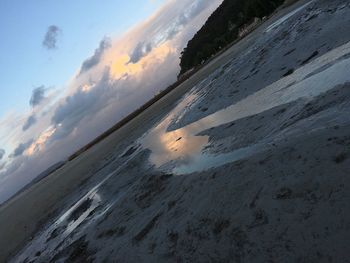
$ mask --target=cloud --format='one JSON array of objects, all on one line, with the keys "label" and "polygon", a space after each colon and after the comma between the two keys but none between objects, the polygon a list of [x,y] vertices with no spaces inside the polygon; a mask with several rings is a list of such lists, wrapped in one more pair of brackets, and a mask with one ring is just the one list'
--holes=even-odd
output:
[{"label": "cloud", "polygon": [[0,171],[4,169],[6,167],[7,163],[5,162],[1,162],[0,165]]},{"label": "cloud", "polygon": [[107,66],[104,71],[100,80],[90,85],[88,90],[83,87],[76,90],[73,94],[66,97],[56,109],[51,119],[51,124],[57,129],[52,137],[52,140],[60,140],[70,135],[83,119],[87,117],[90,117],[96,114],[108,104],[110,100],[114,100],[117,96],[117,90],[112,88],[114,84],[110,77],[110,71]]},{"label": "cloud", "polygon": [[135,48],[132,52],[131,56],[130,54],[130,59],[129,63],[131,63],[135,64],[141,60],[144,56],[148,54],[152,51],[153,47],[151,43],[139,42]]},{"label": "cloud", "polygon": [[205,10],[212,4],[211,1],[203,0],[197,0],[191,5],[183,12],[179,14],[179,15],[175,20],[175,21],[169,28],[166,32],[165,34],[165,38],[166,40],[170,40],[181,31],[182,28],[184,27]]},{"label": "cloud", "polygon": [[5,154],[6,153],[4,149],[0,149],[0,159],[1,161],[4,156]]},{"label": "cloud", "polygon": [[[104,131],[152,97],[159,89],[164,88],[175,80],[178,62],[178,56],[175,49],[168,44],[164,44],[153,50],[150,56],[140,62],[135,70],[136,65],[126,65],[127,60],[121,65],[113,65],[105,68],[100,79],[87,85],[83,85],[70,95],[65,98],[56,109],[51,120],[51,125],[57,128],[50,142],[66,139],[73,134],[86,134],[89,139],[94,138]],[[163,66],[160,62],[164,62],[172,66],[167,68]],[[156,78],[149,78],[157,74],[160,75]],[[92,126],[87,128],[88,124]]]},{"label": "cloud", "polygon": [[[33,179],[38,174],[60,160],[64,160],[75,151],[96,137],[151,98],[158,92],[175,81],[179,70],[179,54],[187,42],[201,26],[213,10],[220,4],[222,0],[187,0],[180,1],[170,0],[154,15],[129,31],[115,41],[103,39],[92,56],[86,60],[78,70],[80,74],[71,78],[67,85],[61,89],[55,99],[50,99],[49,89],[42,87],[34,91],[31,100],[32,112],[23,116],[8,116],[8,121],[4,122],[0,121],[0,143],[11,154],[11,158],[0,173],[0,203],[21,187]],[[28,132],[23,132],[23,128],[31,116],[36,119],[36,123]],[[203,1],[209,2],[210,6],[202,13],[198,4]],[[81,74],[89,70],[89,74]],[[131,59],[134,63],[127,64]],[[13,149],[13,145],[19,145]]]},{"label": "cloud", "polygon": [[30,115],[32,116],[28,117],[27,121],[25,123],[22,128],[23,131],[26,131],[27,130],[37,122],[37,120],[35,116],[36,115]]},{"label": "cloud", "polygon": [[14,151],[10,156],[12,158],[14,158],[20,156],[30,147],[33,142],[33,139],[29,140],[28,142],[24,143],[20,143]]},{"label": "cloud", "polygon": [[46,88],[44,86],[40,86],[40,87],[35,88],[32,93],[32,95],[30,100],[30,104],[33,108],[34,107],[40,104],[45,98],[45,94]]},{"label": "cloud", "polygon": [[[130,61],[127,63],[132,63],[136,64],[144,57],[148,55],[154,48],[162,44],[167,41],[171,40],[191,21],[209,7],[212,3],[211,1],[203,0],[197,0],[192,4],[183,12],[179,12],[170,24],[165,23],[165,28],[161,28],[160,33],[156,36],[156,40],[154,40],[155,36],[150,34],[151,40],[138,42],[135,47],[130,54]],[[164,21],[166,18],[164,16]],[[159,26],[162,27],[162,25]]]},{"label": "cloud", "polygon": [[49,50],[52,50],[57,48],[57,41],[58,37],[61,32],[61,30],[58,26],[54,25],[50,25],[52,26],[49,26],[45,35],[42,43],[43,47],[44,47]]},{"label": "cloud", "polygon": [[111,44],[111,42],[110,38],[105,37],[100,43],[98,48],[97,48],[92,56],[83,62],[81,67],[79,75],[80,75],[87,71],[91,69],[98,64],[101,60],[106,49],[110,48]]}]

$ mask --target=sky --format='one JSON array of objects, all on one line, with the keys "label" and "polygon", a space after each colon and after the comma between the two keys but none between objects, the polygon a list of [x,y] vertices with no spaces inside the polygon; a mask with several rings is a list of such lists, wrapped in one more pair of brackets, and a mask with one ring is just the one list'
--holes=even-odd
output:
[{"label": "sky", "polygon": [[77,0],[73,1],[33,0],[1,0],[0,5],[0,68],[2,80],[0,84],[0,204],[46,169],[57,162],[63,160],[151,98],[158,92],[174,82],[179,71],[179,55],[187,43],[204,23],[208,17],[220,4],[223,0],[134,0],[130,1],[114,0]]}]

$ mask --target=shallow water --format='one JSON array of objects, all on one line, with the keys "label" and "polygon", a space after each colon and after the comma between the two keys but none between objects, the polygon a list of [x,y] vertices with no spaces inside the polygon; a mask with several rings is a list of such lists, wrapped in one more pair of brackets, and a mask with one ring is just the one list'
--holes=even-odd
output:
[{"label": "shallow water", "polygon": [[268,33],[272,30],[273,30],[282,24],[294,15],[301,11],[315,1],[313,0],[305,4],[291,12],[287,14],[281,18],[279,19],[268,27],[265,31],[267,33]]},{"label": "shallow water", "polygon": [[[215,155],[202,152],[209,143],[209,137],[197,135],[202,131],[247,117],[255,115],[275,107],[303,98],[307,101],[318,95],[331,89],[335,86],[350,81],[349,66],[350,42],[328,53],[297,70],[292,74],[266,87],[235,104],[179,129],[172,131],[168,131],[170,123],[179,122],[186,112],[191,112],[200,98],[196,92],[192,92],[183,99],[173,111],[168,114],[165,118],[139,140],[143,147],[137,149],[130,157],[131,158],[142,149],[151,149],[150,162],[156,166],[179,175],[188,174],[224,165],[270,148],[269,141],[262,141],[247,147],[237,149],[229,153]],[[93,223],[107,213],[123,196],[128,195],[129,188],[107,201],[99,190],[101,185],[107,182],[113,175],[117,174],[118,170],[110,174],[64,213],[46,229],[38,234],[13,262],[21,262],[27,257],[35,260],[37,251],[43,251],[40,258],[50,258],[50,254],[63,247],[67,246],[72,242],[80,237],[89,226],[94,227]],[[72,213],[88,199],[93,200],[87,210],[80,214],[76,220],[70,220]],[[224,69],[224,74],[232,74],[232,70],[239,70],[236,64]],[[200,83],[201,89],[205,89],[213,80],[209,78]],[[60,229],[59,235],[51,240],[47,241],[56,229]],[[280,24],[275,23],[274,28],[283,23],[289,17],[279,20]],[[121,156],[125,155],[128,151],[127,149]],[[89,214],[94,211],[93,217]],[[61,242],[65,243],[59,248]]]},{"label": "shallow water", "polygon": [[196,95],[192,94],[188,96],[162,121],[153,129],[142,138],[141,144],[144,149],[151,149],[150,161],[158,167],[171,168],[173,173],[180,174],[185,174],[204,170],[222,165],[247,156],[265,147],[261,144],[247,148],[237,150],[229,154],[215,155],[203,154],[203,149],[208,143],[208,136],[198,136],[199,133],[208,129],[261,113],[275,107],[289,103],[297,100],[303,98],[307,100],[319,95],[331,89],[336,86],[350,81],[350,76],[349,72],[350,64],[350,58],[346,55],[350,55],[350,42],[327,53],[304,66],[298,69],[292,74],[287,76],[251,95],[231,106],[174,131],[166,131],[170,124],[174,119],[178,119],[186,108],[196,101]]},{"label": "shallow water", "polygon": [[[40,250],[40,259],[49,260],[60,245],[64,243],[67,245],[71,242],[78,239],[85,229],[105,215],[114,204],[120,200],[120,199],[125,193],[116,196],[111,200],[103,200],[99,193],[100,187],[104,184],[122,168],[121,166],[119,169],[105,176],[105,178],[64,212],[51,224],[34,238],[22,251],[19,255],[10,262],[24,262],[26,258],[30,259],[37,258],[36,253]],[[81,210],[82,205],[90,200],[91,202]]]}]

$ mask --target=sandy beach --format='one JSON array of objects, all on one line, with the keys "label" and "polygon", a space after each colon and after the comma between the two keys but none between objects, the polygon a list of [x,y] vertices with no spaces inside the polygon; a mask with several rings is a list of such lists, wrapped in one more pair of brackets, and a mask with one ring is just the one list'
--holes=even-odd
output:
[{"label": "sandy beach", "polygon": [[189,79],[113,134],[35,185],[15,197],[0,208],[0,262],[254,262],[349,262],[350,220],[350,73],[350,3],[343,0],[317,0],[300,2],[278,12],[253,32],[216,58]]}]

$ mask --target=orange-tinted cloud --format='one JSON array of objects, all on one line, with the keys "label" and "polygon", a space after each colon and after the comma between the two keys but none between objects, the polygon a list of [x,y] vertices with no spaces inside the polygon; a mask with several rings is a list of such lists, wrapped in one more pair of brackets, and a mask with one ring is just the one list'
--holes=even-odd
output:
[{"label": "orange-tinted cloud", "polygon": [[39,151],[43,150],[45,146],[45,144],[48,140],[54,133],[56,130],[56,128],[52,127],[50,127],[42,133],[29,147],[24,153],[25,155],[30,156]]},{"label": "orange-tinted cloud", "polygon": [[156,64],[162,63],[167,56],[172,53],[176,52],[175,48],[172,47],[169,41],[162,44],[154,49],[146,56],[142,58],[139,62],[135,63],[130,63],[130,59],[129,55],[125,54],[118,57],[112,62],[110,67],[111,75],[113,78],[117,79],[121,78],[125,76],[136,76],[141,73],[149,66]]}]

